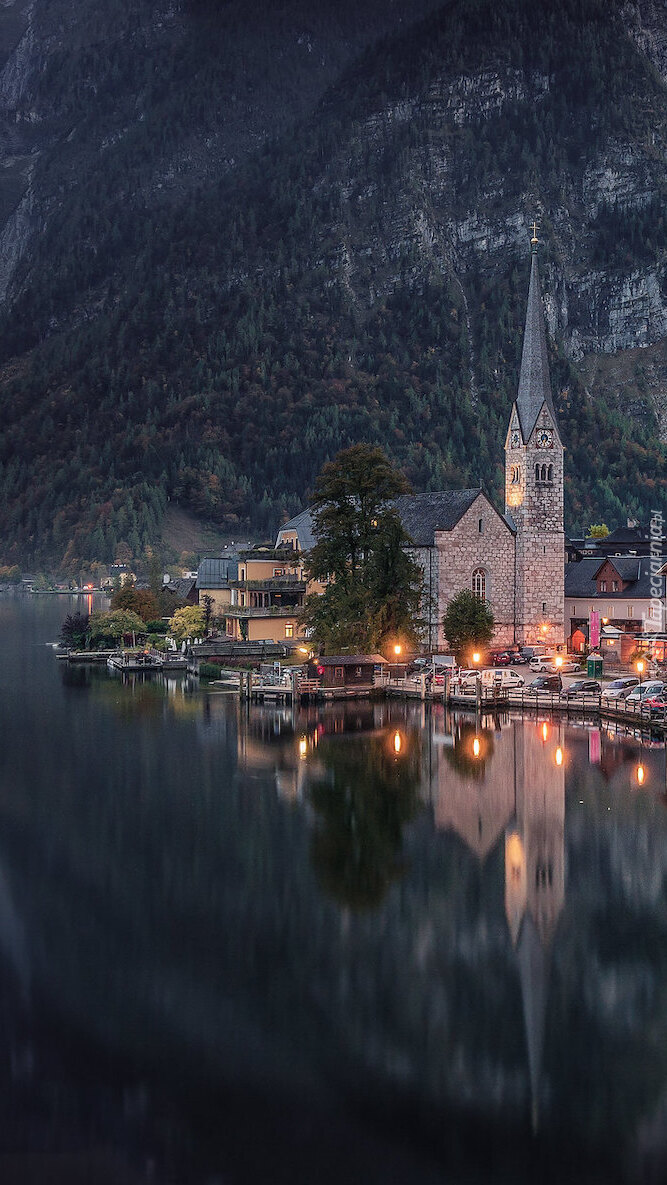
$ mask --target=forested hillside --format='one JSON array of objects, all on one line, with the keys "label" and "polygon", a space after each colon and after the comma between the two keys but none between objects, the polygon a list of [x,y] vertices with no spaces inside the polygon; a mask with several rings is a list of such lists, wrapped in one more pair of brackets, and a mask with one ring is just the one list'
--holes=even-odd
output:
[{"label": "forested hillside", "polygon": [[[179,9],[156,3],[38,2],[0,77],[5,119],[0,129],[16,192],[0,188],[8,219],[0,240],[1,333],[0,560],[76,567],[81,560],[112,560],[121,541],[137,556],[158,539],[167,500],[223,527],[268,533],[300,507],[324,460],[357,439],[382,444],[418,490],[480,483],[499,497],[506,424],[517,380],[528,277],[528,224],[536,216],[541,226],[541,269],[552,344],[552,378],[567,451],[567,529],[646,513],[664,497],[667,471],[659,430],[667,405],[665,168],[666,93],[658,33],[666,6],[577,0],[454,0],[444,5],[365,1],[319,5],[315,17],[303,3],[191,3]],[[608,381],[615,356],[623,361],[623,382]],[[588,365],[596,353],[610,360],[607,369]]]}]

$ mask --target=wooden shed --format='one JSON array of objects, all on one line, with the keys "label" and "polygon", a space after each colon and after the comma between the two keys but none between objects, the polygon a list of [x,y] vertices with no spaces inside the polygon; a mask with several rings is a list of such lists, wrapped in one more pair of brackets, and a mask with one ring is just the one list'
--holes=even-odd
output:
[{"label": "wooden shed", "polygon": [[347,691],[367,691],[375,685],[375,674],[388,663],[379,653],[370,655],[350,655],[321,657],[313,661],[309,668],[309,677],[318,679],[323,690],[336,689]]}]

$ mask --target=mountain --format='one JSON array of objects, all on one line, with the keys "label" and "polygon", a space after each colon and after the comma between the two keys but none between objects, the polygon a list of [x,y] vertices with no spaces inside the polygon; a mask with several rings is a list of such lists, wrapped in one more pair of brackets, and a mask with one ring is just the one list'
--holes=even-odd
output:
[{"label": "mountain", "polygon": [[496,499],[502,489],[502,446],[518,373],[533,216],[540,223],[542,281],[552,345],[552,381],[566,445],[566,526],[576,532],[592,521],[644,517],[663,501],[667,479],[667,309],[665,195],[667,0],[451,0],[447,3],[328,0],[313,9],[302,0],[169,3],[165,0],[18,0],[0,9],[0,152],[0,391],[0,559],[72,569],[87,560],[109,561],[124,542],[136,557],[159,539],[169,506],[227,531],[271,532],[302,504],[323,461],[356,439],[381,443],[418,490],[482,483]]}]

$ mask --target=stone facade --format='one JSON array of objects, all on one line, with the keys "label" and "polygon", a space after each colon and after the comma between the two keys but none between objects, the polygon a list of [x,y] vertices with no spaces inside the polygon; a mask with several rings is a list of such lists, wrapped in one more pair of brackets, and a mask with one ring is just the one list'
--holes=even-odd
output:
[{"label": "stone facade", "polygon": [[445,642],[441,621],[447,606],[454,596],[463,589],[475,589],[483,593],[493,613],[495,622],[494,645],[501,647],[511,645],[514,640],[514,536],[506,521],[501,517],[485,495],[481,494],[451,530],[436,532],[435,539],[439,574],[437,601],[438,606],[439,642]]},{"label": "stone facade", "polygon": [[563,643],[565,634],[564,606],[563,448],[554,418],[545,404],[528,441],[524,443],[519,430],[517,412],[513,410],[506,446],[506,508],[516,526],[516,642],[529,644],[534,642]]}]

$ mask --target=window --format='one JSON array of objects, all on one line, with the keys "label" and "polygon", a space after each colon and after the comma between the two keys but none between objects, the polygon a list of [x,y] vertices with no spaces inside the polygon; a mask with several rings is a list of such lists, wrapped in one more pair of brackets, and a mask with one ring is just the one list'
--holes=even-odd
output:
[{"label": "window", "polygon": [[632,619],[634,615],[633,610],[633,605],[628,603],[627,608],[627,617]]},{"label": "window", "polygon": [[546,602],[543,602],[542,605],[542,613],[545,614],[547,609]]},{"label": "window", "polygon": [[483,518],[479,518],[478,523],[478,533],[481,534],[483,533]]},{"label": "window", "polygon": [[293,623],[287,623],[285,626],[285,634],[286,638],[292,638],[294,634],[294,627]]},{"label": "window", "polygon": [[245,592],[241,592],[240,595],[240,605],[245,608],[246,602],[246,596]]},{"label": "window", "polygon": [[284,574],[284,569],[282,568],[274,568],[273,571],[273,576],[276,577],[283,576]]},{"label": "window", "polygon": [[239,571],[239,579],[242,581],[246,580],[246,569],[245,567],[241,567]]},{"label": "window", "polygon": [[362,674],[362,670],[361,666],[357,666],[356,668],[355,666],[355,676],[360,678]]},{"label": "window", "polygon": [[336,679],[342,679],[343,677],[343,667],[336,667],[334,670],[334,674]]},{"label": "window", "polygon": [[618,581],[616,580],[612,580],[611,585],[611,591],[613,592],[617,592],[618,590]]},{"label": "window", "polygon": [[516,465],[512,465],[510,472],[510,480],[511,484],[516,484],[520,483],[521,477],[521,470],[520,466]]},{"label": "window", "polygon": [[473,571],[472,578],[472,590],[479,599],[484,600],[486,599],[486,574],[485,570],[481,568],[478,568]]},{"label": "window", "polygon": [[604,594],[607,590],[607,582],[605,581],[600,581],[599,591]]},{"label": "window", "polygon": [[553,465],[549,463],[547,471],[547,481],[552,484],[553,478]]}]

